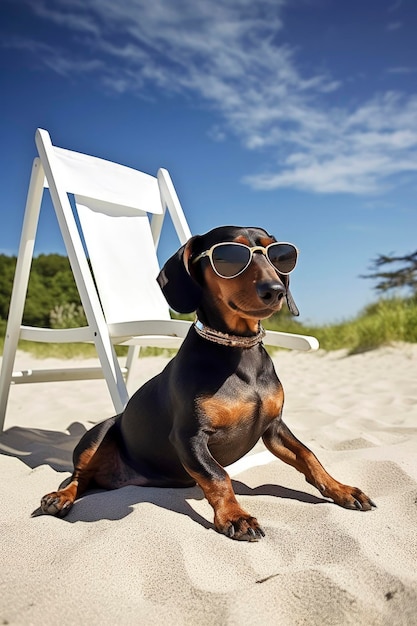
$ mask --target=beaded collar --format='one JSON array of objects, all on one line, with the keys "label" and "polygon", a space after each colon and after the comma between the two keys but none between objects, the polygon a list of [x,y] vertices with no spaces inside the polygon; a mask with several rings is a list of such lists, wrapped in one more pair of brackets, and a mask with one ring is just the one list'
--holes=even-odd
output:
[{"label": "beaded collar", "polygon": [[263,338],[265,335],[265,331],[259,322],[259,329],[257,334],[253,336],[238,336],[225,333],[216,330],[204,325],[201,321],[197,319],[194,324],[194,327],[197,333],[203,338],[209,341],[225,346],[243,348],[251,348],[262,342]]}]

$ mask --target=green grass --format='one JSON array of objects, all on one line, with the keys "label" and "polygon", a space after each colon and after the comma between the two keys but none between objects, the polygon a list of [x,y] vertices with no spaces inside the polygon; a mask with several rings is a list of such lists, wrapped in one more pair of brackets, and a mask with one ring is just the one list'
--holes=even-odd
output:
[{"label": "green grass", "polygon": [[[367,307],[355,318],[337,323],[319,326],[302,324],[298,322],[293,318],[284,314],[275,316],[264,323],[265,327],[269,329],[312,335],[319,340],[321,349],[328,350],[347,349],[350,354],[358,353],[398,342],[406,342],[417,343],[417,297],[405,298],[385,298]],[[48,357],[65,358],[81,358],[96,357],[96,352],[93,345],[80,344],[43,344],[23,341],[18,344],[20,349],[25,350],[40,358]],[[151,348],[142,349],[142,355],[163,355],[170,356],[176,351]],[[0,320],[0,348],[2,352],[6,324],[4,320]],[[116,351],[121,356],[126,354],[127,348],[117,346]]]},{"label": "green grass", "polygon": [[404,299],[398,298],[385,298],[368,306],[355,318],[337,323],[319,326],[298,324],[294,319],[284,317],[281,323],[278,316],[272,319],[270,324],[265,324],[268,328],[290,332],[296,332],[313,335],[319,340],[321,349],[328,350],[346,349],[352,354],[374,349],[380,346],[392,344],[396,342],[417,342],[417,297]]}]

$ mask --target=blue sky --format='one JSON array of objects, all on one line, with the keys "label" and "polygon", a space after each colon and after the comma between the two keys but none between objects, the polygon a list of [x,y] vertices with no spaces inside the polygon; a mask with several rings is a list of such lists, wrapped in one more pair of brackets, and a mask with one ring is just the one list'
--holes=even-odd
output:
[{"label": "blue sky", "polygon": [[[300,249],[300,261],[292,281],[293,293],[304,321],[329,322],[350,318],[375,297],[371,281],[360,278],[378,253],[406,254],[417,249],[417,3],[410,0],[97,0],[2,0],[0,5],[1,59],[0,139],[1,155],[0,252],[16,255],[32,159],[36,156],[34,134],[37,127],[47,128],[56,145],[110,159],[153,174],[162,166],[169,170],[194,234],[222,224],[260,225],[280,239],[294,242]],[[36,252],[65,252],[53,214],[45,210],[40,223]],[[166,232],[160,254],[163,260],[177,247],[170,231]]]}]

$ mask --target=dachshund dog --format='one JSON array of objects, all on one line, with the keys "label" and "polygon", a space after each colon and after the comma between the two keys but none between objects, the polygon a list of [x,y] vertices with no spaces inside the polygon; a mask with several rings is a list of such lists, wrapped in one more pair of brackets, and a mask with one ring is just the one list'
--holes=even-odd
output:
[{"label": "dachshund dog", "polygon": [[262,343],[263,330],[260,321],[279,311],[285,300],[292,314],[299,315],[289,289],[289,275],[296,265],[297,249],[292,244],[279,242],[262,228],[225,226],[211,230],[206,235],[192,237],[162,268],[158,281],[169,304],[174,310],[184,313],[196,311],[197,317],[178,352],[161,373],[147,382],[133,395],[122,413],[95,426],[82,437],[74,452],[74,471],[68,486],[43,497],[40,508],[46,513],[64,517],[79,496],[91,487],[114,489],[129,485],[160,487],[188,487],[198,483],[214,510],[214,524],[217,531],[237,540],[256,541],[265,535],[256,518],[240,507],[233,490],[231,480],[224,467],[238,460],[252,449],[260,438],[274,455],[295,468],[326,497],[345,508],[367,511],[376,505],[360,489],[342,484],[328,474],[313,453],[296,438],[282,420],[284,393],[271,360]]}]

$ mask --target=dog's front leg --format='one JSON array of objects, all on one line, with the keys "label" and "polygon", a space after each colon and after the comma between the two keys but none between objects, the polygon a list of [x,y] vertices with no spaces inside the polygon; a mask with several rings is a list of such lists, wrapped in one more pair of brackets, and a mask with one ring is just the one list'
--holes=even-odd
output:
[{"label": "dog's front leg", "polygon": [[281,420],[276,420],[263,435],[263,439],[266,446],[275,456],[294,467],[305,475],[306,480],[320,490],[323,495],[329,498],[342,507],[364,511],[370,510],[376,506],[372,500],[358,488],[343,484],[334,479],[324,468],[313,453],[303,444],[299,441]]},{"label": "dog's front leg", "polygon": [[202,431],[192,436],[182,433],[172,437],[172,442],[176,448],[180,459],[187,472],[192,476],[203,491],[206,498],[214,510],[214,524],[218,532],[236,540],[251,541],[256,541],[264,536],[264,532],[256,519],[240,507],[233,490],[230,477],[224,469],[213,457],[208,448],[208,435]]}]

